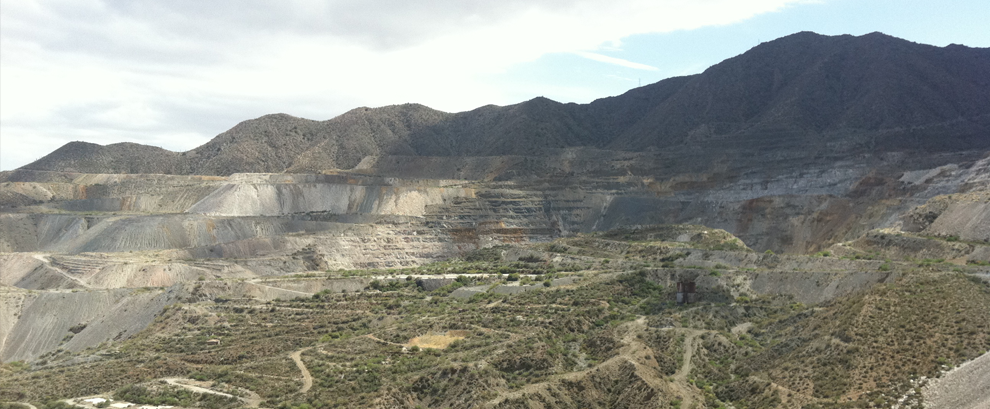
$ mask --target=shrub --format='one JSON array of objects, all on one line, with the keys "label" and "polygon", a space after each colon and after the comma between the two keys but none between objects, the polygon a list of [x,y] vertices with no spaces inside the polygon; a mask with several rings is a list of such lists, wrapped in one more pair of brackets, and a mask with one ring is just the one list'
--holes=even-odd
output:
[{"label": "shrub", "polygon": [[519,261],[534,263],[541,263],[547,261],[537,255],[533,254],[529,254],[519,258]]}]

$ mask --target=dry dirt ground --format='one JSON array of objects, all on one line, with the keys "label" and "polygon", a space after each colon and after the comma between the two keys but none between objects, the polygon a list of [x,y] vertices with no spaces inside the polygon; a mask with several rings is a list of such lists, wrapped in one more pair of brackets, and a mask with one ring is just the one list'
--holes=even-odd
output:
[{"label": "dry dirt ground", "polygon": [[940,378],[932,380],[923,390],[923,395],[928,409],[985,409],[990,408],[990,352],[960,366],[947,373]]},{"label": "dry dirt ground", "polygon": [[697,388],[689,383],[689,375],[693,367],[691,363],[695,349],[696,339],[707,331],[683,328],[676,330],[685,334],[683,349],[682,365],[673,377],[674,381],[673,385],[679,396],[682,400],[682,407],[689,408],[693,407],[695,400],[699,400]]},{"label": "dry dirt ground", "polygon": [[302,374],[303,378],[303,386],[300,388],[299,393],[304,393],[308,392],[311,388],[313,384],[313,378],[307,368],[303,362],[301,358],[301,354],[307,350],[312,348],[303,348],[303,349],[293,352],[290,356],[300,370]]}]

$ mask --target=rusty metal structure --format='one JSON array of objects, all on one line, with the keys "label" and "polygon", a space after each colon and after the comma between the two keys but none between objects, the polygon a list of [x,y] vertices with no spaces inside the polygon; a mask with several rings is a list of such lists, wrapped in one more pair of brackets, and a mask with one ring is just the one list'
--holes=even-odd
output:
[{"label": "rusty metal structure", "polygon": [[698,298],[697,296],[695,282],[691,281],[682,281],[677,283],[677,289],[676,300],[678,304],[686,304],[693,303],[697,302]]}]

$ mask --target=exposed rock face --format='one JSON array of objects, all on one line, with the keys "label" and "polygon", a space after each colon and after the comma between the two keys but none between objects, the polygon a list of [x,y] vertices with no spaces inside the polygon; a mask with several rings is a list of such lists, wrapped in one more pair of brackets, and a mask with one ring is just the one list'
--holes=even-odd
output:
[{"label": "exposed rock face", "polygon": [[932,236],[954,237],[962,240],[990,242],[990,191],[986,190],[940,196],[930,199],[926,204],[915,209],[906,215],[908,230]]},{"label": "exposed rock face", "polygon": [[38,293],[4,292],[0,298],[0,317],[4,318],[0,341],[0,360],[5,362],[21,360],[32,360],[58,348],[74,352],[108,341],[124,339],[145,328],[164,307],[179,300],[177,289],[138,292],[131,289],[76,292],[42,292]]},{"label": "exposed rock face", "polygon": [[[228,294],[270,299],[309,295],[316,289],[353,292],[365,283],[269,283],[250,280],[307,271],[415,266],[498,244],[544,242],[569,235],[642,225],[691,223],[720,229],[757,251],[807,253],[829,248],[852,255],[859,251],[979,263],[990,260],[990,229],[990,52],[958,46],[935,48],[879,35],[830,37],[803,32],[759,46],[695,76],[674,78],[585,105],[555,103],[543,97],[508,107],[489,106],[451,115],[416,104],[354,110],[325,122],[277,114],[246,121],[190,152],[177,153],[140,145],[72,143],[19,170],[0,174],[0,339],[0,360],[33,359],[58,348],[75,351],[113,337],[131,334],[180,296],[197,299]],[[720,263],[764,270],[735,284],[754,292],[787,294],[805,302],[818,302],[897,277],[879,271],[882,261],[821,263],[779,256],[713,251],[690,254],[678,265],[714,268]],[[249,280],[203,286],[196,294],[142,293],[109,289],[174,286],[204,279]],[[10,317],[64,313],[74,302],[83,307],[49,323],[52,330],[31,336],[29,325]],[[85,321],[105,335],[83,331],[62,344],[65,330]],[[128,325],[116,327],[107,316],[117,309],[128,309]],[[563,384],[540,392],[548,396],[567,394],[574,385]],[[814,272],[816,284],[788,275],[793,270]],[[724,286],[718,279],[699,277],[699,285]],[[634,385],[645,381],[636,377],[621,380]],[[24,290],[49,290],[41,296]]]},{"label": "exposed rock face", "polygon": [[318,175],[283,176],[282,181],[274,183],[270,182],[254,183],[244,180],[248,175],[231,178],[231,183],[218,189],[188,209],[190,213],[229,216],[270,216],[314,212],[327,212],[333,214],[382,214],[406,216],[423,216],[428,206],[437,205],[455,197],[468,197],[474,195],[474,190],[455,187],[441,187],[445,181],[425,182],[420,186],[414,181],[404,183],[398,180],[382,180],[380,185],[357,185],[348,183],[354,181],[354,177],[329,177]]},{"label": "exposed rock face", "polygon": [[[97,145],[74,142],[23,169],[101,173],[154,173],[228,175],[238,172],[293,172],[310,176],[238,176],[227,179],[140,177],[155,184],[119,176],[38,176],[21,170],[1,177],[3,206],[38,206],[66,211],[188,213],[211,216],[281,216],[308,213],[426,217],[432,227],[496,229],[526,227],[543,236],[640,224],[699,223],[728,230],[759,250],[807,252],[855,238],[872,229],[895,226],[897,216],[934,196],[987,189],[990,137],[990,50],[953,46],[941,48],[912,43],[877,33],[856,37],[799,33],[760,45],[694,76],[669,79],[584,105],[558,103],[541,97],[508,107],[487,106],[453,115],[415,104],[356,109],[324,122],[276,114],[243,122],[199,148],[180,154],[132,144]],[[978,201],[954,204],[942,217],[920,227],[938,236],[957,229],[967,239],[986,239],[986,208]],[[317,176],[329,169],[351,169],[351,173]],[[183,246],[202,246],[209,240],[185,240]],[[217,239],[214,245],[251,237],[242,233],[235,239]],[[463,187],[448,186],[442,180],[460,180]],[[494,219],[482,208],[503,211]],[[143,249],[176,247],[150,243]],[[21,226],[32,225],[24,221],[6,221]]]}]

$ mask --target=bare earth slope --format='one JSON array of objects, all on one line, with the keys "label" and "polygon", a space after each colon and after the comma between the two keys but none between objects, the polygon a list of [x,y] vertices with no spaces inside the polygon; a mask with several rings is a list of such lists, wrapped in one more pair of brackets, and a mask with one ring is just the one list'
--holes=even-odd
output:
[{"label": "bare earth slope", "polygon": [[985,354],[948,372],[938,379],[933,379],[923,390],[926,402],[926,409],[976,409],[990,407],[990,365],[990,354]]},{"label": "bare earth slope", "polygon": [[[924,46],[878,34],[830,37],[800,32],[755,48],[695,76],[674,78],[585,105],[558,103],[544,98],[452,114],[413,104],[357,109],[323,122],[277,114],[243,122],[200,147],[182,154],[134,144],[69,144],[30,166],[0,175],[0,399],[55,408],[53,400],[122,392],[155,406],[197,396],[225,409],[243,403],[226,395],[246,392],[255,407],[647,408],[849,408],[920,404],[925,397],[913,391],[941,370],[984,354],[990,344],[990,205],[990,66],[985,49]],[[948,395],[982,405],[984,396],[947,392],[927,398],[936,404]],[[196,388],[181,388],[168,380],[194,378]],[[942,389],[967,384],[948,375]]]}]

